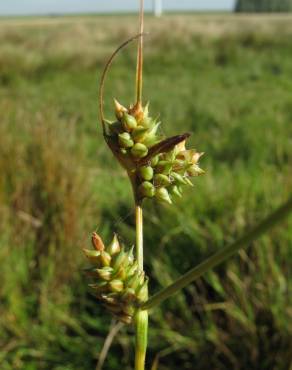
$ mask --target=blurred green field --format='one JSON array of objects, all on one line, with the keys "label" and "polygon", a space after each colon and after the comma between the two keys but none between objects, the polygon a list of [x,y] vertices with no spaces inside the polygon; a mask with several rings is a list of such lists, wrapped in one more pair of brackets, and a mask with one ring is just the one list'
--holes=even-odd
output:
[{"label": "blurred green field", "polygon": [[[105,60],[120,43],[137,31],[136,16],[80,17],[0,20],[0,323],[0,370],[89,370],[93,368],[112,320],[88,293],[82,269],[87,265],[80,248],[88,246],[91,232],[96,229],[108,241],[116,230],[129,245],[134,241],[134,225],[130,187],[127,179],[104,144],[97,118],[97,93],[99,76]],[[206,153],[200,164],[208,173],[197,180],[194,188],[185,191],[185,196],[175,207],[146,205],[145,216],[146,269],[151,278],[151,292],[156,291],[239,235],[286,199],[291,191],[292,145],[292,16],[168,15],[158,20],[146,16],[146,28],[150,33],[145,45],[145,101],[150,100],[151,115],[160,114],[165,134],[192,132],[191,146]],[[292,309],[289,293],[289,265],[292,260],[292,217],[286,223],[272,231],[234,258],[166,302],[151,315],[148,366],[149,370],[156,355],[160,356],[159,369],[222,370],[287,370],[291,359]],[[112,115],[112,98],[116,97],[126,106],[134,97],[135,49],[133,45],[119,56],[107,80],[106,93],[106,109],[109,119]],[[114,343],[103,369],[131,369],[133,364],[133,328],[124,328]]]}]

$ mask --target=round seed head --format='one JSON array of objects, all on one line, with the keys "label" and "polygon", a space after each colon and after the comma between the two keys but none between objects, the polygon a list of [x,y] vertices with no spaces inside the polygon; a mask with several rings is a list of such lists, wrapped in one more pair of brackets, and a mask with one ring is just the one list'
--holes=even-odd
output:
[{"label": "round seed head", "polygon": [[149,181],[150,180],[153,178],[153,168],[150,166],[143,166],[139,168],[139,174],[142,179],[145,180]]},{"label": "round seed head", "polygon": [[124,113],[126,113],[128,110],[123,106],[115,99],[114,98],[115,112],[117,119],[121,119],[123,117]]},{"label": "round seed head", "polygon": [[162,174],[158,174],[154,175],[154,182],[155,186],[167,186],[171,184],[171,179],[170,181],[169,176]]},{"label": "round seed head", "polygon": [[124,113],[122,118],[122,122],[124,127],[126,131],[131,131],[137,127],[137,122],[134,116],[131,115],[127,113]]},{"label": "round seed head", "polygon": [[159,160],[159,155],[154,156],[151,160],[151,166],[154,167],[158,164]]},{"label": "round seed head", "polygon": [[101,269],[96,269],[97,274],[102,280],[106,280],[106,281],[110,280],[112,275],[113,269],[109,267],[104,267]]},{"label": "round seed head", "polygon": [[155,197],[160,201],[165,202],[171,204],[172,204],[172,202],[169,194],[166,188],[162,187],[157,189],[156,188]]},{"label": "round seed head", "polygon": [[109,282],[110,291],[111,290],[113,292],[121,292],[123,290],[124,286],[123,282],[121,280],[115,279]]},{"label": "round seed head", "polygon": [[130,148],[134,145],[134,141],[132,139],[130,134],[126,132],[125,132],[118,135],[119,145],[123,148]]},{"label": "round seed head", "polygon": [[144,144],[140,143],[136,143],[131,149],[131,153],[135,159],[139,159],[144,157],[148,154],[148,150],[147,148]]},{"label": "round seed head", "polygon": [[138,191],[140,196],[143,197],[152,198],[155,194],[155,189],[154,185],[151,182],[145,181],[139,186]]},{"label": "round seed head", "polygon": [[119,253],[121,249],[118,239],[116,234],[115,233],[112,241],[108,247],[107,248],[108,253],[111,255],[113,255]]}]

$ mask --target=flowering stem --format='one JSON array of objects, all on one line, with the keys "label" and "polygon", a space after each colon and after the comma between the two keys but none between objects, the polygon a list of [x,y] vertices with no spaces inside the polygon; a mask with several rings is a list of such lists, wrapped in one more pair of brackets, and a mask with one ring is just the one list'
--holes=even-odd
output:
[{"label": "flowering stem", "polygon": [[[139,43],[138,47],[136,75],[136,100],[137,105],[141,104],[142,100],[142,94],[143,74],[143,37],[142,35],[139,39]],[[143,35],[144,29],[144,0],[140,0],[140,25],[139,34]]]},{"label": "flowering stem", "polygon": [[[136,331],[135,344],[135,370],[145,370],[145,362],[147,346],[148,324],[148,310],[138,309],[135,318],[135,327]],[[139,33],[140,35],[137,56],[136,81],[136,107],[138,110],[141,108],[142,100],[143,70],[143,43],[144,21],[144,0],[140,0],[140,16]],[[144,272],[143,261],[143,211],[141,203],[137,200],[137,196],[135,186],[135,180],[132,179],[132,183],[135,197],[136,225],[136,256],[139,270]]]},{"label": "flowering stem", "polygon": [[148,301],[141,306],[142,309],[149,309],[159,304],[179,291],[198,278],[206,272],[226,260],[234,254],[241,248],[248,245],[263,234],[268,231],[274,226],[284,220],[292,210],[292,196],[288,201],[271,214],[260,223],[236,241],[233,243],[227,246],[189,271],[169,286],[152,296]]},{"label": "flowering stem", "polygon": [[[145,310],[139,309],[135,317],[136,336],[135,347],[135,370],[145,370],[145,362],[147,345],[148,323],[148,312]],[[143,212],[141,204],[140,205],[137,201],[135,206],[136,216],[136,256],[138,264],[139,269],[143,272]]]},{"label": "flowering stem", "polygon": [[143,271],[143,211],[142,206],[138,203],[137,202],[135,206],[136,220],[136,256],[138,264],[140,270]]}]

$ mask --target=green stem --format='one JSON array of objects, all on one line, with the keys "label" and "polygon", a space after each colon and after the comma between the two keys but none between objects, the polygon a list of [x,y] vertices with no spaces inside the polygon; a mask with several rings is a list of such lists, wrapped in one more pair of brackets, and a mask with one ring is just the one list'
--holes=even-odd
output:
[{"label": "green stem", "polygon": [[136,218],[136,256],[138,264],[140,270],[143,271],[144,266],[143,265],[143,213],[142,206],[138,203],[137,202],[135,206]]},{"label": "green stem", "polygon": [[[147,346],[148,324],[148,311],[146,310],[139,309],[135,317],[136,340],[135,341],[135,370],[145,370],[145,362]],[[142,96],[143,72],[143,41],[144,19],[144,0],[140,0],[140,28],[139,32],[141,36],[139,40],[137,59],[136,82],[136,107],[138,110],[141,108]],[[143,262],[143,212],[141,204],[137,199],[135,184],[132,180],[135,198],[136,224],[136,257],[140,271],[144,271]]]},{"label": "green stem", "polygon": [[142,35],[139,40],[138,50],[137,55],[137,59],[136,78],[136,102],[138,105],[141,104],[142,100],[142,94],[143,74],[143,42],[144,22],[144,0],[140,0],[140,15],[139,30],[139,34],[141,34]]},{"label": "green stem", "polygon": [[[147,346],[148,324],[148,312],[145,310],[139,309],[136,315],[135,320],[136,331],[135,352],[135,370],[145,370],[145,362]],[[139,269],[143,272],[143,211],[140,203],[136,203],[135,209],[136,213],[136,256],[138,264]]]},{"label": "green stem", "polygon": [[179,291],[198,278],[206,272],[226,260],[234,254],[241,248],[248,245],[271,228],[285,219],[292,210],[292,196],[289,200],[270,215],[259,224],[233,243],[225,247],[206,260],[183,275],[173,283],[164,289],[154,295],[145,303],[140,307],[143,309],[149,309],[159,304]]}]

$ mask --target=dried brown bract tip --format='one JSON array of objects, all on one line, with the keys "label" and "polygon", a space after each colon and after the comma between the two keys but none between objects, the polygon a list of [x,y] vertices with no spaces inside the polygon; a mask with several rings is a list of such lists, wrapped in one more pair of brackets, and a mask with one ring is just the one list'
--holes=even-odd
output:
[{"label": "dried brown bract tip", "polygon": [[105,247],[102,240],[99,235],[95,232],[94,231],[91,238],[92,244],[93,246],[96,251],[102,251],[106,248]]}]

